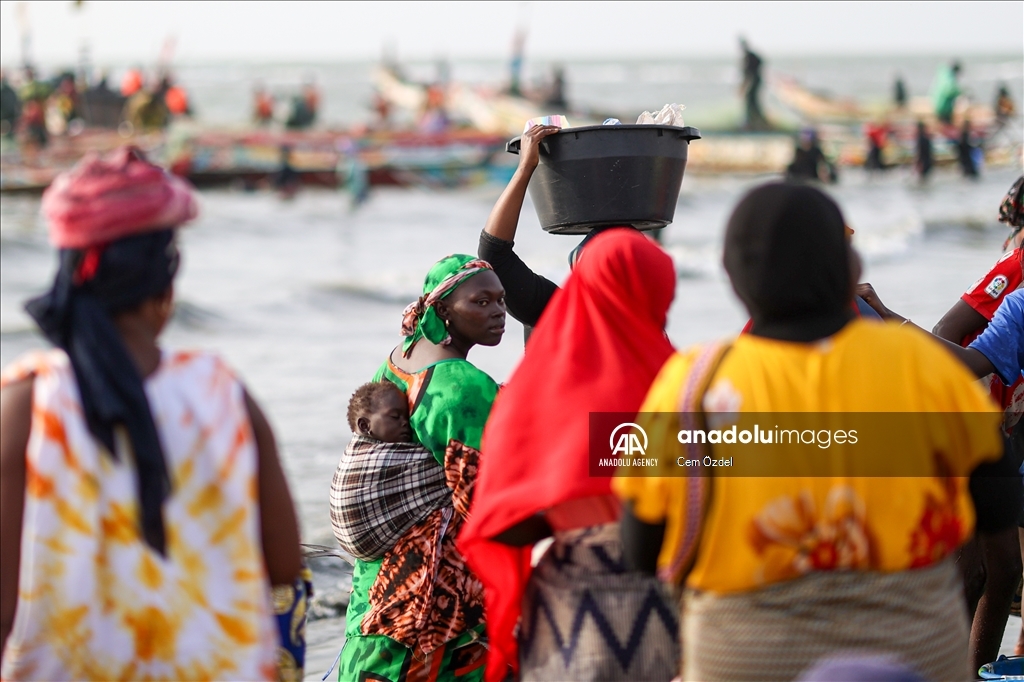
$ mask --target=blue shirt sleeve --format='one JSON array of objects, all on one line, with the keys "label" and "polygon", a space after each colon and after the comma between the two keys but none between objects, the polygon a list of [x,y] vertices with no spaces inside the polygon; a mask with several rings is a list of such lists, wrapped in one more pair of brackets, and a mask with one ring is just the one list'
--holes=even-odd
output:
[{"label": "blue shirt sleeve", "polygon": [[1005,297],[985,331],[968,346],[980,352],[993,364],[1004,384],[1010,385],[1021,375],[1024,364],[1024,290],[1016,290]]},{"label": "blue shirt sleeve", "polygon": [[855,296],[855,303],[860,317],[867,319],[881,320],[881,316],[860,296]]}]

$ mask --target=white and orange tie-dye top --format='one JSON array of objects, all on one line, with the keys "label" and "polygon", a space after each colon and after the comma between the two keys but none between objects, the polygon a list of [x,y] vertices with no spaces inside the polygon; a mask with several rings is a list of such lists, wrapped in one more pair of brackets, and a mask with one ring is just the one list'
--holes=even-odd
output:
[{"label": "white and orange tie-dye top", "polygon": [[164,352],[159,369],[145,381],[145,388],[163,448],[173,488],[162,509],[168,538],[166,558],[153,551],[140,536],[135,475],[128,452],[113,460],[88,432],[69,360],[61,350],[27,354],[3,372],[2,385],[34,375],[32,426],[26,456],[26,486],[17,613],[4,657],[3,679],[186,680],[251,680],[274,679],[277,638],[262,552],[258,503],[257,452],[240,382],[216,356],[208,353]]}]

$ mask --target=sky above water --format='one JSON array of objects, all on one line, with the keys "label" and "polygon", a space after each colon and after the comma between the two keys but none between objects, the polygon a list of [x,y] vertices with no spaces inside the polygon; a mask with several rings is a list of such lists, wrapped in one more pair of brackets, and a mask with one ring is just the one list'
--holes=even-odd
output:
[{"label": "sky above water", "polygon": [[20,62],[26,42],[32,59],[44,64],[77,63],[84,45],[92,63],[154,63],[161,58],[187,62],[210,60],[256,62],[347,60],[376,60],[387,50],[401,59],[492,57],[508,56],[517,27],[526,29],[526,53],[532,57],[565,58],[720,56],[735,54],[737,35],[745,35],[755,49],[771,55],[985,54],[1024,54],[1024,3],[1020,2],[527,2],[92,2],[0,2],[0,58],[6,66]]}]

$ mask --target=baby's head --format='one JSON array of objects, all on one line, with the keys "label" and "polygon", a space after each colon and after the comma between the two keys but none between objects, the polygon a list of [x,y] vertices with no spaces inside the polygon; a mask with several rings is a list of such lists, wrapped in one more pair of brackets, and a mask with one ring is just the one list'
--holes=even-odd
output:
[{"label": "baby's head", "polygon": [[350,427],[353,433],[385,442],[411,442],[412,432],[409,423],[409,412],[406,396],[396,385],[388,381],[365,383],[355,391],[350,400],[347,416]]}]

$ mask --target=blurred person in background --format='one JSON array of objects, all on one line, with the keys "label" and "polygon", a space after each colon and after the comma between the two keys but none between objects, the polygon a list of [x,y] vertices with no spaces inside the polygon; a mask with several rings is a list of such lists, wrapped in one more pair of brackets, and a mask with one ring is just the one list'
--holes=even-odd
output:
[{"label": "blurred person in background", "polygon": [[512,50],[512,55],[509,64],[509,82],[507,93],[514,97],[523,97],[522,84],[522,74],[524,59],[524,52],[526,37],[526,31],[521,27],[516,29],[513,37]]},{"label": "blurred person in background", "polygon": [[314,122],[319,114],[320,106],[320,92],[311,76],[304,85],[302,91],[302,97],[307,107],[312,114]]},{"label": "blurred person in background", "polygon": [[104,70],[100,75],[98,82],[81,93],[81,110],[84,121],[89,126],[116,129],[122,120],[126,98],[109,87],[107,74]]},{"label": "blurred person in background", "polygon": [[17,124],[21,114],[21,103],[17,93],[8,80],[6,71],[0,71],[0,128],[0,132],[4,137],[13,138]]},{"label": "blurred person in background", "polygon": [[[53,109],[59,121],[60,132],[66,131],[71,121],[81,117],[79,95],[75,82],[74,73],[64,73],[60,77],[57,87],[49,99],[48,106]],[[58,132],[51,129],[51,132]]]},{"label": "blurred person in background", "polygon": [[317,119],[320,99],[319,92],[311,79],[303,85],[301,93],[291,98],[291,109],[285,124],[288,129],[304,129],[313,125]]},{"label": "blurred person in background", "polygon": [[252,116],[255,123],[260,126],[266,126],[272,123],[274,114],[274,97],[264,88],[263,84],[258,82],[255,86],[253,92],[253,111]]},{"label": "blurred person in background", "polygon": [[391,126],[391,119],[392,105],[382,94],[379,90],[375,90],[373,96],[372,105],[372,109],[376,117],[374,128],[382,130],[388,130]]},{"label": "blurred person in background", "polygon": [[813,128],[804,128],[799,134],[793,160],[787,168],[786,177],[791,180],[809,180],[827,183],[834,183],[839,180],[835,166],[829,162],[821,149],[817,133]]},{"label": "blurred person in background", "polygon": [[143,88],[144,82],[141,68],[137,67],[133,67],[127,71],[122,79],[121,86],[121,95],[125,97],[131,97]]},{"label": "blurred person in background", "polygon": [[745,39],[741,37],[739,43],[742,54],[741,68],[742,76],[741,90],[744,101],[744,115],[743,130],[768,130],[770,126],[762,110],[760,99],[760,90],[763,83],[762,71],[763,61],[760,56],[752,51]]},{"label": "blurred person in background", "polygon": [[[823,656],[844,652],[896,656],[926,679],[969,679],[968,632],[961,579],[954,562],[956,549],[974,533],[1000,533],[1013,524],[1021,505],[1021,481],[999,435],[999,414],[965,367],[943,345],[916,329],[855,319],[850,307],[861,264],[846,236],[840,207],[815,187],[779,183],[757,187],[740,200],[727,225],[723,261],[734,289],[755,320],[752,330],[729,343],[710,344],[675,354],[663,367],[640,409],[639,422],[651,439],[647,454],[675,462],[677,457],[730,457],[738,446],[683,446],[677,438],[681,419],[720,429],[742,413],[903,413],[908,440],[900,445],[901,463],[914,462],[924,476],[866,477],[888,465],[892,452],[832,449],[809,453],[801,446],[780,446],[771,453],[775,476],[638,476],[626,470],[612,484],[627,504],[622,524],[625,553],[632,564],[685,586],[683,625],[683,679],[706,681],[724,679],[791,680]],[[813,468],[827,456],[829,476]]]},{"label": "blurred person in background", "polygon": [[301,181],[301,177],[298,171],[296,171],[291,162],[292,150],[287,144],[280,147],[280,165],[278,170],[271,176],[270,181],[272,187],[279,193],[282,198],[287,199],[293,198],[298,191]]},{"label": "blurred person in background", "polygon": [[915,152],[915,163],[914,167],[920,181],[923,182],[929,177],[934,165],[934,152],[931,137],[924,121],[918,120],[916,127]]},{"label": "blurred person in background", "polygon": [[[993,137],[999,134],[1005,130],[1012,131],[1012,126],[1008,128],[1008,125],[1016,112],[1015,104],[1005,84],[1000,84],[998,89],[994,108],[996,120],[990,136]],[[1009,139],[1014,140],[1014,134],[1011,132]]]},{"label": "blurred person in background", "polygon": [[164,102],[170,114],[177,117],[191,117],[192,113],[187,92],[183,87],[176,83],[170,75],[167,75],[162,78],[161,88],[164,92]]},{"label": "blurred person in background", "polygon": [[908,96],[904,80],[902,74],[897,74],[894,84],[893,95],[893,104],[898,109],[903,109],[907,106]]},{"label": "blurred person in background", "polygon": [[46,103],[52,91],[51,85],[37,79],[35,69],[27,65],[24,70],[24,81],[19,91],[19,96],[22,103],[20,126],[22,133],[29,144],[41,148],[46,146],[49,140],[49,135],[46,125]]},{"label": "blurred person in background", "polygon": [[957,142],[957,162],[963,176],[969,179],[978,179],[980,168],[983,159],[983,149],[981,141],[977,140],[969,120],[965,119],[962,124]]},{"label": "blurred person in background", "polygon": [[446,131],[451,123],[445,105],[445,89],[441,83],[433,83],[427,87],[424,106],[417,122],[419,130],[428,134],[440,134]]},{"label": "blurred person in background", "polygon": [[883,159],[883,151],[887,145],[890,128],[887,123],[878,124],[876,123],[870,123],[865,126],[864,132],[868,142],[869,147],[864,166],[868,171],[884,171],[888,168]]},{"label": "blurred person in background", "polygon": [[169,85],[166,79],[162,79],[157,83],[137,91],[125,103],[123,118],[130,123],[136,132],[152,132],[162,130],[170,123],[171,114],[165,99]]},{"label": "blurred person in background", "polygon": [[568,103],[566,95],[565,68],[560,65],[555,65],[552,70],[552,79],[544,105],[561,111],[568,110]]},{"label": "blurred person in background", "polygon": [[952,125],[955,105],[957,98],[962,94],[958,79],[961,68],[959,61],[954,61],[948,66],[940,67],[933,82],[931,93],[934,113],[940,122],[947,125]]},{"label": "blurred person in background", "polygon": [[269,680],[296,674],[295,653],[293,634],[301,637],[302,613],[286,613],[283,640],[276,633],[275,606],[305,606],[292,590],[301,589],[298,524],[269,423],[238,377],[214,353],[162,349],[157,340],[171,319],[179,254],[175,241],[176,229],[197,214],[192,192],[183,181],[146,162],[136,150],[125,147],[106,159],[90,156],[54,181],[42,199],[52,242],[59,250],[59,268],[50,291],[25,306],[55,349],[28,353],[4,370],[0,384],[0,610],[3,679],[16,680],[59,679],[224,679]]},{"label": "blurred person in background", "polygon": [[1005,84],[1000,84],[997,93],[996,101],[994,107],[997,123],[1001,128],[1015,112],[1015,105]]}]

